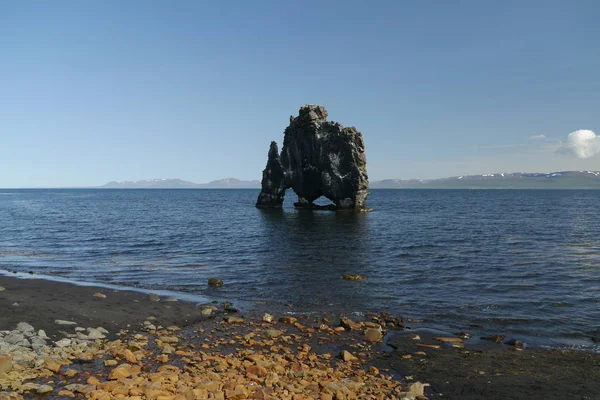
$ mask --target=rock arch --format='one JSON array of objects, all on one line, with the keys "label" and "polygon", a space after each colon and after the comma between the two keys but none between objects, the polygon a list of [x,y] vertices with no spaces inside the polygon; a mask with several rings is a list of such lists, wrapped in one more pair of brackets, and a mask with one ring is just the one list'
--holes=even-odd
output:
[{"label": "rock arch", "polygon": [[[267,164],[262,176],[262,187],[256,206],[260,208],[281,208],[287,188],[292,188],[299,198],[295,206],[301,208],[325,208],[339,210],[352,210],[359,211],[366,210],[366,201],[368,194],[368,177],[366,167],[365,144],[361,133],[353,127],[344,127],[338,123],[327,120],[328,113],[323,106],[307,105],[300,108],[298,117],[290,117],[290,124],[285,130],[282,150],[279,154],[276,142],[271,142],[269,150]],[[332,201],[333,205],[326,207],[314,205],[314,201],[322,196]]]}]

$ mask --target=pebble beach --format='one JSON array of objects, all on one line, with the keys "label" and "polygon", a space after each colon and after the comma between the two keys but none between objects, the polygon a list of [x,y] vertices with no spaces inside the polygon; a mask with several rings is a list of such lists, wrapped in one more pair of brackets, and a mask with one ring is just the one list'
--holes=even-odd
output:
[{"label": "pebble beach", "polygon": [[600,356],[590,353],[522,348],[518,343],[510,346],[487,340],[474,343],[459,335],[438,333],[404,325],[401,318],[384,314],[365,316],[362,321],[343,316],[295,316],[285,313],[278,315],[267,310],[238,310],[230,303],[197,304],[140,292],[81,286],[37,279],[21,279],[2,276],[0,280],[0,305],[3,310],[0,321],[0,399],[44,398],[127,399],[390,399],[551,398],[562,393],[572,398],[593,399],[600,393]]}]

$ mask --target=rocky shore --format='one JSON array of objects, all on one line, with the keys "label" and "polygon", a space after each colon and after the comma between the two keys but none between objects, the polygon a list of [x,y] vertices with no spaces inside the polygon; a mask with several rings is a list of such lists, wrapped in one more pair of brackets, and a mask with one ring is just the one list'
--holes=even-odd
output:
[{"label": "rocky shore", "polygon": [[472,344],[459,335],[443,335],[425,330],[403,330],[402,319],[385,314],[367,316],[361,321],[342,316],[301,317],[255,310],[242,313],[227,303],[194,304],[131,291],[118,291],[39,280],[24,280],[2,276],[0,280],[0,305],[3,311],[0,315],[0,399],[40,398],[137,399],[430,399],[497,399],[596,398],[600,392],[600,355],[568,351],[523,349],[516,343],[510,346],[489,341]]}]

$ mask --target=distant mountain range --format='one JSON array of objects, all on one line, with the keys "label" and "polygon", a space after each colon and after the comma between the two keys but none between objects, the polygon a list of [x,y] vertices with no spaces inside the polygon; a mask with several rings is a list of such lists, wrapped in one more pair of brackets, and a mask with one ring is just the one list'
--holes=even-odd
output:
[{"label": "distant mountain range", "polygon": [[560,171],[562,172],[538,173],[501,173],[477,175],[466,175],[446,178],[427,180],[407,179],[409,180],[390,179],[372,182],[369,188],[401,188],[412,189],[419,188],[442,189],[600,189],[600,172],[588,171]]},{"label": "distant mountain range", "polygon": [[151,188],[155,189],[166,188],[260,188],[260,182],[256,180],[250,181],[244,181],[233,178],[228,178],[208,182],[210,183],[199,184],[192,182],[179,179],[160,179],[133,181],[124,181],[120,182],[112,181],[100,187],[102,188]]},{"label": "distant mountain range", "polygon": [[[425,180],[413,179],[389,179],[370,182],[370,188],[375,189],[600,189],[600,171],[562,171],[547,173],[501,173],[477,175],[466,175],[446,178]],[[145,188],[151,189],[172,188],[244,188],[260,189],[260,184],[259,180],[246,181],[230,178],[200,184],[179,179],[159,179],[135,181],[109,182],[99,188],[120,188],[124,189]]]}]

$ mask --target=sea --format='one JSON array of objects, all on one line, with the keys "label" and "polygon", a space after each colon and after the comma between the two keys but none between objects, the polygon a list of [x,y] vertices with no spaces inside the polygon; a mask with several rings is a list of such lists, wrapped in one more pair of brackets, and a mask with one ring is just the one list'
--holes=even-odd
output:
[{"label": "sea", "polygon": [[[5,189],[0,191],[0,270],[7,274],[165,293],[198,301],[229,301],[244,307],[295,314],[327,313],[359,316],[370,313],[387,312],[404,317],[406,325],[449,332],[470,331],[478,335],[501,334],[536,346],[600,352],[600,344],[591,339],[600,336],[600,190],[372,190],[367,203],[374,211],[366,213],[297,210],[293,208],[294,196],[290,190],[282,210],[261,210],[254,207],[259,190],[245,189],[131,189]],[[224,280],[223,288],[209,288],[206,281],[213,276]],[[342,274],[361,274],[368,278],[362,281],[341,280]]]}]

